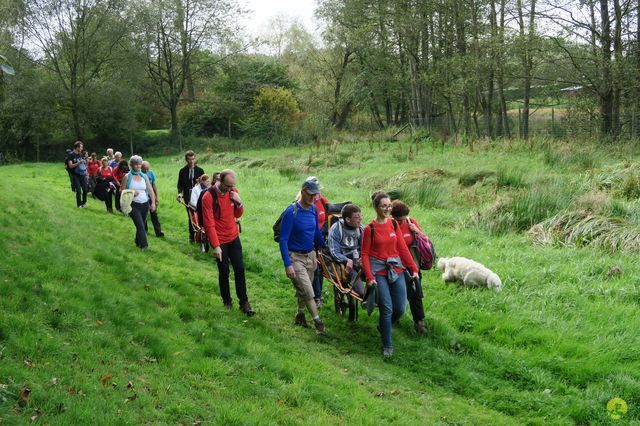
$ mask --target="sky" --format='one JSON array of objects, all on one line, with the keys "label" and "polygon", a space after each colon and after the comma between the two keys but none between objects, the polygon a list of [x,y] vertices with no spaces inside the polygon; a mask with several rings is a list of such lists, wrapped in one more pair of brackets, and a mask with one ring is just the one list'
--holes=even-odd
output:
[{"label": "sky", "polygon": [[268,24],[271,19],[278,16],[284,16],[297,19],[312,33],[317,33],[316,21],[313,15],[316,4],[316,0],[240,0],[240,4],[251,11],[244,20],[244,24],[249,34],[256,37],[269,31]]}]

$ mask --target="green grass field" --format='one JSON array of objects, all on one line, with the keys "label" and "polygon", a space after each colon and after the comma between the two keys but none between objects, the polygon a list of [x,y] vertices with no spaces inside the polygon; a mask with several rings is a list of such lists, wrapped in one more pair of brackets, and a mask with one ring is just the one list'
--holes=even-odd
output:
[{"label": "green grass field", "polygon": [[[251,318],[224,310],[218,294],[217,271],[211,253],[203,254],[187,243],[186,214],[174,199],[180,157],[150,158],[161,191],[159,213],[166,239],[151,237],[148,252],[135,249],[133,224],[128,217],[107,214],[103,204],[90,198],[87,209],[78,211],[62,164],[25,164],[0,167],[0,423],[12,424],[226,424],[640,424],[640,267],[637,250],[615,251],[591,246],[586,238],[577,246],[562,244],[534,245],[526,231],[531,225],[569,209],[582,208],[594,190],[606,194],[586,207],[618,217],[633,230],[640,219],[629,177],[602,186],[598,177],[640,159],[634,147],[547,146],[530,151],[517,144],[497,146],[476,145],[475,152],[449,146],[362,142],[323,147],[201,154],[199,163],[208,173],[229,166],[238,171],[238,188],[246,204],[242,235],[250,298],[258,314]],[[480,261],[498,273],[504,282],[502,293],[443,284],[436,269],[424,274],[428,335],[417,336],[408,312],[394,331],[395,356],[386,362],[381,356],[376,313],[350,324],[332,311],[332,295],[325,281],[326,304],[321,313],[327,325],[327,337],[293,325],[295,302],[270,226],[295,195],[304,176],[318,175],[330,201],[352,201],[364,207],[365,223],[374,216],[367,199],[372,190],[386,189],[408,201],[414,216],[433,240],[440,256],[465,256]],[[611,418],[605,405],[615,396],[625,400],[629,410],[620,421]]]}]

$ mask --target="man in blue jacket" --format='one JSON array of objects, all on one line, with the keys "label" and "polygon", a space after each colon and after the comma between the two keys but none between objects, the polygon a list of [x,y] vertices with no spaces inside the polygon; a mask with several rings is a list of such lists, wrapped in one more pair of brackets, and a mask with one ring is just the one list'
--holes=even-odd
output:
[{"label": "man in blue jacket", "polygon": [[320,186],[318,180],[308,179],[303,183],[298,200],[288,207],[282,215],[279,243],[282,257],[287,275],[293,283],[298,301],[298,309],[295,319],[295,323],[304,327],[308,327],[304,311],[305,305],[311,314],[317,334],[325,334],[325,325],[320,319],[312,285],[317,264],[316,247],[324,248],[324,239],[318,225],[318,215],[314,203],[320,193]]}]

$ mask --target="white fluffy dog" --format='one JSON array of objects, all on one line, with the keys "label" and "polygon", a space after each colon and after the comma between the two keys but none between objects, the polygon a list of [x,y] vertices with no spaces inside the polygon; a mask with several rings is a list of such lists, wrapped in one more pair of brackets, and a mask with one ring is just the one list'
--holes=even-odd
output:
[{"label": "white fluffy dog", "polygon": [[450,258],[439,258],[437,267],[442,271],[442,279],[446,282],[461,282],[466,286],[474,287],[477,286],[484,286],[497,292],[501,291],[501,281],[499,276],[478,262],[462,257],[452,257]]}]

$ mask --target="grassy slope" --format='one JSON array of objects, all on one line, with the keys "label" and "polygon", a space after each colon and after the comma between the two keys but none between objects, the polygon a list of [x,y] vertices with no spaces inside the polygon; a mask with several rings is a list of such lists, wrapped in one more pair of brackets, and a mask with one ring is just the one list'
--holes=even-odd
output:
[{"label": "grassy slope", "polygon": [[[217,272],[211,257],[186,244],[185,213],[173,200],[175,177],[181,161],[165,157],[153,161],[161,189],[160,217],[167,237],[162,241],[151,237],[149,252],[135,251],[131,220],[104,212],[104,207],[92,199],[87,210],[77,210],[60,165],[25,165],[0,168],[0,374],[0,422],[27,422],[37,408],[43,412],[43,421],[56,424],[85,423],[238,423],[371,423],[390,422],[424,424],[607,423],[606,401],[621,395],[631,407],[626,419],[638,423],[640,398],[640,364],[638,315],[640,272],[635,256],[586,249],[576,250],[532,247],[520,234],[495,237],[459,224],[479,201],[450,181],[446,208],[427,210],[413,209],[412,213],[433,238],[440,254],[469,256],[490,266],[502,276],[504,291],[499,294],[444,285],[433,270],[426,275],[429,336],[416,337],[408,313],[394,333],[397,356],[387,363],[380,358],[376,319],[363,316],[357,324],[344,323],[327,307],[322,311],[330,334],[324,338],[293,326],[294,303],[292,287],[284,275],[276,244],[271,241],[271,224],[296,191],[300,176],[318,174],[330,200],[351,200],[365,206],[369,191],[344,183],[360,177],[388,177],[401,170],[419,167],[442,167],[456,173],[471,169],[496,169],[499,165],[517,164],[532,175],[570,174],[576,171],[546,167],[538,157],[524,152],[480,152],[472,155],[460,150],[423,150],[413,164],[404,162],[392,145],[359,144],[362,160],[351,159],[340,167],[317,166],[299,173],[268,167],[239,167],[239,188],[247,206],[242,233],[250,294],[259,315],[250,319],[222,309],[217,290]],[[270,166],[291,160],[299,170],[310,151],[290,149],[241,153],[244,157],[265,159]],[[235,159],[211,157],[202,164],[207,172],[233,164]],[[25,408],[20,408],[14,399],[25,384],[33,391]],[[614,264],[623,268],[624,275],[605,280],[604,273]],[[112,373],[104,387],[99,378]],[[330,163],[336,153],[324,153]]]}]

